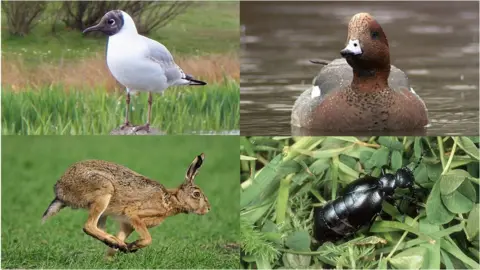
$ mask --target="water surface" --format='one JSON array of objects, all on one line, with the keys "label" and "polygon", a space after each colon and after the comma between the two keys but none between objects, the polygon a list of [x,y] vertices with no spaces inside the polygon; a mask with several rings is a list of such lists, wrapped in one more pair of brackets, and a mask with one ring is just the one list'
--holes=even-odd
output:
[{"label": "water surface", "polygon": [[344,48],[347,35],[347,24],[351,17],[357,12],[369,12],[377,19],[387,36],[390,48],[391,63],[407,73],[411,85],[425,102],[429,112],[430,125],[427,130],[428,135],[451,135],[460,134],[477,135],[479,127],[479,27],[478,2],[241,2],[241,20],[243,35],[241,41],[241,122],[241,135],[291,135],[290,116],[292,107],[297,97],[309,86],[322,66],[310,64],[309,59],[323,59],[332,60],[340,57],[339,51]]}]

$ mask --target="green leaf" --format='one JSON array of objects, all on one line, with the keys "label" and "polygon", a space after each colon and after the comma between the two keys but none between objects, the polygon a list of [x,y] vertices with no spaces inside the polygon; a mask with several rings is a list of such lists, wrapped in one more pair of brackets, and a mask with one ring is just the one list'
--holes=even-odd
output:
[{"label": "green leaf", "polygon": [[426,183],[428,182],[427,167],[426,165],[422,163],[418,167],[414,172],[414,175],[415,181],[421,184],[422,183]]},{"label": "green leaf", "polygon": [[292,182],[296,185],[303,185],[304,181],[311,177],[310,173],[307,172],[307,171],[303,171],[298,173],[292,178]]},{"label": "green leaf", "polygon": [[387,244],[387,240],[386,240],[383,238],[376,236],[369,236],[355,241],[351,241],[353,244],[358,245],[370,245],[383,244]]},{"label": "green leaf", "polygon": [[476,202],[477,195],[476,194],[476,190],[473,185],[472,182],[469,181],[468,176],[467,178],[460,186],[457,190],[459,192],[473,202]]},{"label": "green leaf", "polygon": [[400,151],[393,151],[392,153],[391,162],[391,166],[392,170],[396,171],[402,167],[402,155]]},{"label": "green leaf", "polygon": [[329,149],[325,150],[321,150],[313,151],[312,156],[313,157],[318,159],[323,158],[330,158],[336,156],[345,151],[345,148],[342,147],[342,148]]},{"label": "green leaf", "polygon": [[461,136],[463,137],[460,137],[457,143],[458,143],[459,147],[465,151],[466,153],[475,158],[478,160],[480,160],[479,154],[479,150],[470,138]]},{"label": "green leaf", "polygon": [[480,141],[480,137],[478,136],[467,136],[467,138],[468,138],[474,143],[479,143]]},{"label": "green leaf", "polygon": [[355,167],[357,163],[357,159],[353,158],[353,157],[342,154],[339,156],[339,160],[346,165],[351,168],[355,168]]},{"label": "green leaf", "polygon": [[[418,227],[420,231],[426,234],[435,239],[435,243],[422,243],[420,246],[425,248],[427,252],[425,258],[424,262],[421,269],[440,269],[440,263],[441,265],[440,256],[441,249],[440,246],[440,240],[439,242],[440,237],[435,237],[434,234],[440,232],[441,226],[432,224],[428,222],[427,218],[420,218]],[[442,232],[446,232],[443,229]]]},{"label": "green leaf", "polygon": [[382,147],[374,152],[370,159],[366,162],[365,167],[371,169],[369,168],[377,167],[381,167],[384,165],[388,164],[388,158],[389,152],[388,148]]},{"label": "green leaf", "polygon": [[403,145],[402,143],[398,141],[396,137],[386,136],[380,136],[378,139],[378,143],[383,146],[384,146],[389,149],[394,150],[400,151],[403,149]]},{"label": "green leaf", "polygon": [[260,194],[265,191],[265,190],[270,184],[276,180],[279,181],[279,179],[276,179],[277,171],[276,172],[277,167],[282,161],[283,156],[280,154],[273,159],[263,168],[261,170],[256,176],[253,180],[253,183],[246,189],[242,191],[240,201],[240,206],[242,209],[254,201],[260,198]]},{"label": "green leaf", "polygon": [[273,269],[271,264],[270,263],[266,258],[259,256],[255,256],[256,260],[257,268],[260,269]]},{"label": "green leaf", "polygon": [[278,232],[278,229],[275,223],[272,221],[268,219],[267,219],[264,224],[261,230],[263,232]]},{"label": "green leaf", "polygon": [[310,235],[305,231],[296,231],[289,235],[286,240],[285,245],[291,249],[297,251],[310,251],[310,241],[311,243]]},{"label": "green leaf", "polygon": [[240,160],[246,160],[248,161],[257,160],[257,158],[243,155],[240,155]]},{"label": "green leaf", "polygon": [[399,253],[389,260],[393,267],[397,268],[398,269],[418,269],[422,266],[424,259],[425,254],[426,256],[426,249],[422,247],[414,247],[403,251]]},{"label": "green leaf", "polygon": [[449,211],[444,205],[441,200],[440,187],[440,181],[437,181],[434,185],[427,200],[426,207],[427,218],[429,222],[437,225],[441,225],[450,222],[454,218],[454,214]]},{"label": "green leaf", "polygon": [[464,181],[466,178],[470,176],[467,171],[462,170],[458,169],[456,170],[452,170],[441,176],[440,181],[440,190],[442,195],[446,195],[451,193],[455,191]]},{"label": "green leaf", "polygon": [[417,159],[421,158],[422,152],[421,137],[415,137],[414,144],[414,154]]},{"label": "green leaf", "polygon": [[282,260],[284,264],[284,268],[291,269],[307,269],[310,264],[311,260],[312,257],[310,256],[293,254],[289,253],[284,253],[282,259]]},{"label": "green leaf", "polygon": [[442,201],[446,208],[451,212],[456,214],[469,212],[473,207],[473,202],[466,197],[458,191],[454,191],[454,192],[447,195],[441,195]]},{"label": "green leaf", "polygon": [[249,224],[253,224],[256,222],[269,210],[272,205],[269,203],[265,203],[265,201],[262,205],[250,208],[245,208],[247,209],[242,210],[241,215],[243,217],[251,223]]},{"label": "green leaf", "polygon": [[473,269],[480,269],[480,265],[472,259],[463,253],[461,249],[457,246],[456,246],[454,242],[450,242],[445,239],[441,238],[443,239],[440,239],[442,249],[448,252],[453,255],[456,259],[458,259],[464,263],[464,264],[468,265]]},{"label": "green leaf", "polygon": [[357,178],[359,177],[359,173],[345,164],[340,161],[338,164],[338,167],[340,171],[344,172],[344,173],[349,175],[356,179]]},{"label": "green leaf", "polygon": [[354,143],[358,143],[359,141],[360,140],[355,137],[343,136],[339,136],[334,138],[336,138],[336,139],[345,141]]},{"label": "green leaf", "polygon": [[436,182],[440,177],[443,170],[441,163],[436,163],[438,164],[428,164],[427,166],[427,170],[428,178],[432,181]]},{"label": "green leaf", "polygon": [[368,148],[369,149],[374,150],[372,151],[364,151],[360,152],[358,156],[359,160],[362,164],[366,163],[372,156],[375,151],[374,149]]},{"label": "green leaf", "polygon": [[327,159],[318,159],[313,163],[311,164],[309,168],[312,173],[316,175],[317,175],[324,172],[326,169],[330,167],[329,160]]},{"label": "green leaf", "polygon": [[284,222],[285,220],[287,209],[288,202],[289,198],[289,192],[291,180],[293,176],[293,174],[289,174],[288,176],[280,181],[280,186],[278,191],[276,207],[276,224],[280,224]]},{"label": "green leaf", "polygon": [[479,224],[480,208],[479,204],[475,204],[469,214],[465,231],[468,239],[472,241],[479,231]]},{"label": "green leaf", "polygon": [[442,250],[441,251],[441,256],[443,261],[445,265],[445,269],[455,269],[455,268],[452,262],[448,253]]},{"label": "green leaf", "polygon": [[440,269],[441,263],[440,253],[441,253],[440,243],[441,242],[437,241],[433,244],[429,243],[424,243],[419,246],[425,248],[426,252],[424,259],[423,264],[421,268],[424,269]]}]

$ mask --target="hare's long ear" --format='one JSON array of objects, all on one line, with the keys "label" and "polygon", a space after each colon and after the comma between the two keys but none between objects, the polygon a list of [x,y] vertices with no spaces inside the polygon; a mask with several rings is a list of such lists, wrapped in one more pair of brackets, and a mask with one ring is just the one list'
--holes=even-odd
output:
[{"label": "hare's long ear", "polygon": [[197,174],[199,171],[199,169],[203,163],[205,156],[202,152],[201,154],[196,157],[191,164],[188,169],[185,176],[185,182],[187,182],[193,184],[194,179]]}]

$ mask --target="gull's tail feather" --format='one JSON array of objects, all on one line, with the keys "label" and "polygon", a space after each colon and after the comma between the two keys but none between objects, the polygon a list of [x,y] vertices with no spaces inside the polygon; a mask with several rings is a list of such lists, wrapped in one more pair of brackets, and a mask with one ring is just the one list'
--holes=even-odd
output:
[{"label": "gull's tail feather", "polygon": [[194,79],[191,75],[186,75],[185,78],[189,83],[187,84],[192,85],[205,85],[208,83],[198,80]]}]

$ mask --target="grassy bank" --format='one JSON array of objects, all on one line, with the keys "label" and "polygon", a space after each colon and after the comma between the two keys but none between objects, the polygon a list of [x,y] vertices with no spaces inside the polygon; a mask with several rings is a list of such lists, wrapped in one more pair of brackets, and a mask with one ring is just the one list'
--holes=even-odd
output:
[{"label": "grassy bank", "polygon": [[[81,90],[58,86],[29,89],[21,91],[14,91],[5,86],[2,90],[2,134],[7,135],[11,134],[26,135],[70,135],[79,134],[83,135],[106,134],[123,123],[125,112],[125,92],[110,92],[103,88]],[[153,94],[152,119],[152,126],[160,129],[169,134],[229,131],[238,130],[239,122],[239,86],[237,82],[231,80],[218,84],[212,84],[202,87],[180,87],[168,90],[163,94]],[[132,97],[131,123],[140,124],[146,122],[147,112],[147,102],[148,94],[141,92],[137,96]]]},{"label": "grassy bank", "polygon": [[[2,251],[2,268],[52,268],[56,269],[81,268],[97,269],[114,268],[146,269],[161,268],[239,268],[239,243],[238,172],[238,137],[228,136],[170,136],[166,137],[144,136],[2,136]],[[177,187],[183,180],[186,169],[195,156],[202,152],[206,153],[206,159],[196,179],[197,185],[204,191],[211,205],[211,211],[203,216],[183,214],[168,218],[159,226],[149,230],[153,239],[151,246],[131,254],[117,254],[113,262],[104,261],[103,257],[106,247],[103,243],[83,233],[82,228],[87,216],[87,211],[65,209],[42,225],[40,221],[42,214],[54,196],[53,186],[66,169],[74,162],[85,159],[104,159],[122,164],[142,174],[159,181],[169,188]],[[107,231],[114,234],[117,229],[115,222],[110,218],[107,222]],[[128,243],[136,239],[139,234],[135,233],[128,238]]]},{"label": "grassy bank", "polygon": [[[237,52],[239,47],[239,2],[198,2],[191,5],[185,12],[171,21],[164,27],[157,29],[148,36],[162,43],[174,54],[179,55],[202,55],[214,53],[222,53]],[[47,9],[46,13],[43,19],[31,33],[24,37],[11,36],[6,29],[2,29],[2,56],[7,58],[21,56],[31,65],[46,62],[57,62],[61,59],[64,60],[94,57],[97,52],[105,52],[106,36],[95,37],[85,36],[80,32],[68,29],[61,23],[56,27],[57,33],[51,33],[51,25],[56,11],[51,4],[51,8]],[[2,16],[2,26],[5,27],[5,16]]]},{"label": "grassy bank", "polygon": [[[311,269],[385,269],[389,268],[404,269],[479,269],[478,221],[479,207],[478,195],[479,185],[479,137],[376,137],[366,138],[344,137],[243,137],[240,142],[241,162],[241,192],[240,205],[241,219],[242,263],[245,268],[271,269],[276,268]],[[341,190],[350,183],[366,174],[378,177],[384,164],[392,174],[399,168],[407,165],[411,169],[415,168],[414,164],[419,164],[414,171],[416,194],[411,194],[405,189],[397,188],[396,195],[415,196],[415,201],[406,200],[398,207],[406,212],[401,213],[389,202],[383,201],[381,213],[369,229],[368,224],[354,234],[332,242],[318,243],[329,239],[313,237],[315,215],[313,210],[342,195]],[[339,207],[333,211],[339,215],[360,210],[345,200],[348,209]],[[375,198],[368,191],[356,190],[356,202],[361,201],[363,194]],[[327,220],[335,220],[335,215],[330,215]]]}]

